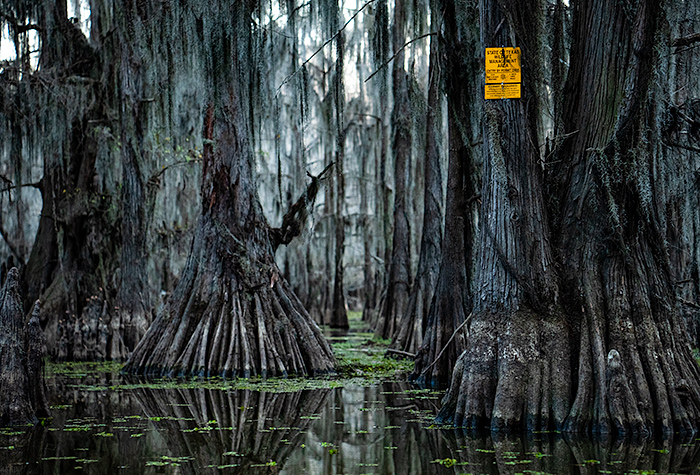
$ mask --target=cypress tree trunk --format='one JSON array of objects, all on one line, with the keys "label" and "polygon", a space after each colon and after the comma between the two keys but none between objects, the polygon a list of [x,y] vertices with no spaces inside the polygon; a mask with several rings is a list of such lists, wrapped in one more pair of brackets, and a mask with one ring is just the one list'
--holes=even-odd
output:
[{"label": "cypress tree trunk", "polygon": [[48,417],[50,412],[45,393],[43,375],[43,334],[39,325],[39,301],[35,303],[31,319],[25,325],[19,286],[19,273],[17,268],[11,268],[3,286],[0,290],[0,424],[20,425],[37,423],[37,417]]},{"label": "cypress tree trunk", "polygon": [[[428,313],[439,273],[440,255],[442,244],[442,177],[440,167],[439,135],[441,131],[441,122],[442,114],[440,96],[440,66],[438,62],[438,41],[435,37],[431,40],[430,52],[428,106],[426,121],[426,147],[424,159],[424,212],[420,254],[416,278],[411,289],[407,311],[401,317],[399,326],[390,348],[415,354],[423,342],[423,331],[426,325]],[[438,23],[438,15],[433,7],[433,22]]]},{"label": "cypress tree trunk", "polygon": [[[141,170],[144,165],[144,120],[146,115],[141,67],[141,60],[134,50],[127,32],[122,31],[120,41],[120,74],[119,88],[120,106],[119,115],[121,128],[122,188],[120,200],[122,204],[121,235],[122,239],[120,260],[121,280],[116,298],[118,308],[111,320],[112,333],[122,338],[112,338],[108,356],[114,360],[124,356],[135,346],[145,333],[151,320],[146,263],[146,194]],[[136,13],[131,5],[127,5],[122,11],[127,25],[134,25]]]},{"label": "cypress tree trunk", "polygon": [[[656,187],[651,122],[654,98],[650,93],[655,64],[654,43],[663,13],[658,2],[642,1],[631,7],[612,1],[601,2],[583,1],[575,3],[570,72],[564,90],[564,141],[556,152],[550,207],[558,241],[551,240],[541,194],[541,169],[535,147],[532,104],[536,102],[527,83],[538,69],[527,50],[537,51],[523,13],[536,11],[536,5],[506,4],[509,13],[500,32],[511,30],[523,49],[523,100],[486,104],[485,151],[480,270],[474,320],[471,324],[468,347],[456,364],[451,386],[439,419],[474,428],[489,423],[492,429],[552,428],[579,433],[647,434],[697,431],[700,410],[700,371],[691,353],[687,330],[679,313],[672,284],[668,250],[659,224],[663,203]],[[508,39],[493,33],[503,17],[489,0],[482,0],[482,42],[494,37],[504,45]],[[553,274],[552,245],[560,255],[561,281]]]},{"label": "cypress tree trunk", "polygon": [[524,86],[522,100],[487,101],[484,105],[483,138],[484,173],[483,178],[478,272],[476,276],[474,307],[466,349],[455,365],[451,383],[438,419],[461,426],[482,427],[487,424],[494,430],[510,430],[524,426],[530,429],[561,427],[567,415],[571,388],[571,373],[566,363],[570,358],[568,326],[557,304],[558,286],[542,192],[542,173],[536,135],[537,100],[536,91],[537,56],[536,27],[527,31],[523,25],[536,24],[541,13],[539,1],[506,2],[502,11],[496,1],[482,0],[480,4],[481,42],[484,47],[509,45],[521,47],[525,52],[522,69]]},{"label": "cypress tree trunk", "polygon": [[[126,372],[150,375],[211,375],[234,376],[317,375],[333,371],[335,362],[330,347],[279,271],[274,261],[274,250],[279,243],[279,232],[272,233],[265,221],[256,193],[252,156],[243,106],[244,100],[236,54],[219,56],[214,53],[212,69],[217,74],[210,76],[212,100],[205,115],[204,130],[203,177],[201,191],[202,209],[187,265],[173,294],[158,317],[134,351],[125,368]],[[235,40],[221,31],[211,39],[213,51],[236,51]]]},{"label": "cypress tree trunk", "polygon": [[[583,1],[577,5],[564,119],[566,132],[578,131],[563,144],[558,156],[563,160],[559,177],[562,183],[561,248],[564,274],[567,278],[567,301],[580,310],[579,363],[576,397],[566,426],[566,430],[632,433],[687,431],[697,430],[700,413],[700,372],[692,356],[686,327],[680,316],[672,284],[669,257],[659,219],[663,206],[653,178],[653,149],[650,145],[650,88],[655,66],[654,41],[663,12],[658,2],[642,1],[630,10],[614,1],[594,2]],[[591,38],[590,31],[597,31],[596,38]]]},{"label": "cypress tree trunk", "polygon": [[[411,378],[421,385],[443,386],[448,384],[455,362],[465,347],[464,333],[457,333],[454,339],[450,340],[456,329],[464,322],[472,307],[470,284],[472,277],[472,245],[474,238],[472,207],[474,191],[472,183],[475,157],[480,148],[474,145],[473,126],[478,121],[480,100],[474,98],[479,92],[476,84],[479,50],[478,13],[472,6],[451,1],[439,2],[439,10],[444,12],[445,27],[440,37],[440,52],[445,69],[445,86],[448,102],[449,159],[447,177],[447,192],[445,214],[445,234],[441,252],[441,259],[438,280],[425,324],[423,341],[417,354],[414,372]],[[458,17],[466,21],[457,22]]]},{"label": "cypress tree trunk", "polygon": [[394,336],[400,318],[406,312],[408,305],[408,294],[410,287],[410,226],[406,206],[406,195],[408,175],[408,165],[411,156],[412,138],[408,74],[404,69],[404,51],[398,51],[404,44],[407,12],[402,0],[396,0],[394,10],[394,22],[392,34],[393,50],[396,56],[393,60],[392,82],[393,86],[394,106],[392,113],[392,123],[394,127],[393,154],[395,162],[394,182],[394,202],[392,251],[385,294],[381,304],[375,334],[381,338],[390,339]]},{"label": "cypress tree trunk", "polygon": [[345,245],[345,219],[343,210],[345,202],[345,178],[344,174],[345,144],[347,129],[344,122],[345,91],[343,74],[344,68],[344,35],[342,31],[338,35],[336,44],[337,52],[336,67],[334,84],[337,137],[336,160],[336,174],[337,182],[335,218],[335,274],[333,292],[332,314],[330,320],[330,326],[336,328],[349,328],[347,315],[344,288],[344,265],[343,261]]},{"label": "cypress tree trunk", "polygon": [[39,10],[39,23],[43,26],[40,61],[42,70],[52,72],[45,77],[48,91],[36,86],[28,95],[42,98],[36,102],[45,108],[45,116],[38,118],[49,135],[42,144],[45,149],[58,148],[44,155],[44,175],[41,181],[43,203],[39,229],[23,275],[26,287],[25,306],[39,298],[43,301],[42,323],[47,337],[48,352],[54,357],[63,360],[97,360],[109,357],[124,358],[127,350],[122,346],[116,351],[108,351],[114,341],[121,341],[121,334],[111,332],[112,318],[108,280],[118,266],[119,233],[115,228],[115,219],[107,212],[112,200],[100,190],[96,163],[99,146],[93,123],[106,123],[105,111],[109,109],[109,87],[100,87],[100,69],[104,64],[99,52],[92,47],[77,26],[68,19],[65,0],[54,2],[43,2]]}]

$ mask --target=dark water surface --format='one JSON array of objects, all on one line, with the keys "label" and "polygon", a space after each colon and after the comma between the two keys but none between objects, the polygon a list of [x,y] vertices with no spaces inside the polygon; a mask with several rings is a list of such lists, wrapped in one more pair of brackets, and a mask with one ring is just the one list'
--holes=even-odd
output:
[{"label": "dark water surface", "polygon": [[349,381],[344,387],[333,387],[337,381],[316,381],[310,389],[297,390],[298,381],[253,384],[257,389],[240,389],[218,380],[152,384],[135,383],[116,373],[82,366],[71,372],[56,374],[48,380],[54,419],[44,427],[3,429],[0,433],[0,473],[37,473],[46,474],[83,473],[207,473],[274,474],[278,473],[349,474],[498,474],[697,473],[700,460],[696,439],[627,442],[567,440],[556,434],[533,434],[521,437],[470,436],[458,431],[434,428],[430,423],[442,396],[440,392],[419,390],[401,382]]},{"label": "dark water surface", "polygon": [[630,473],[639,474],[700,473],[700,439],[628,441],[569,439],[553,433],[530,434],[520,437],[465,434],[458,430],[435,427],[431,422],[439,407],[443,392],[414,388],[393,374],[401,365],[381,358],[386,347],[377,346],[356,315],[349,333],[327,332],[341,363],[360,377],[319,380],[223,381],[219,379],[179,381],[140,381],[119,374],[119,365],[67,364],[51,367],[47,384],[54,419],[36,428],[0,428],[0,474],[55,474],[78,473],[109,474],[195,474],[204,473],[263,474],[563,474],[585,474]]}]

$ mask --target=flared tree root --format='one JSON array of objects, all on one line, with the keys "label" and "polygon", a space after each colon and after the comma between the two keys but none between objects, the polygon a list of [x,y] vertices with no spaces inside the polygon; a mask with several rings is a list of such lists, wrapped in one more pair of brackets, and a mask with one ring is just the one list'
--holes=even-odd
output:
[{"label": "flared tree root", "polygon": [[568,413],[571,390],[571,375],[569,370],[570,348],[566,323],[563,317],[543,317],[529,310],[522,309],[506,315],[487,313],[476,315],[471,323],[467,348],[460,356],[455,365],[451,385],[443,400],[443,406],[438,416],[439,422],[472,429],[512,430],[524,427],[530,430],[545,430],[562,427]]},{"label": "flared tree root", "polygon": [[[267,281],[254,287],[243,288],[233,272],[208,272],[198,265],[196,277],[189,268],[162,315],[158,317],[136,349],[124,369],[125,372],[153,376],[211,376],[234,377],[305,375],[317,376],[335,371],[335,360],[330,346],[284,279],[274,267]],[[191,261],[188,267],[196,264]]]},{"label": "flared tree root", "polygon": [[601,279],[583,279],[581,287],[583,314],[580,335],[577,392],[564,431],[579,433],[615,433],[627,435],[641,435],[697,432],[700,422],[700,368],[693,357],[686,328],[661,281],[661,273],[644,271],[651,268],[648,261],[629,267],[616,259],[601,267]]}]

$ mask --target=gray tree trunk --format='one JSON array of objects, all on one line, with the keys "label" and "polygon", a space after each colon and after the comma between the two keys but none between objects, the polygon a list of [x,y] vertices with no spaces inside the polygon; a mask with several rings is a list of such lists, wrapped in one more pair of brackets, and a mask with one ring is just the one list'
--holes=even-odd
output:
[{"label": "gray tree trunk", "polygon": [[17,268],[11,268],[0,291],[0,424],[19,425],[38,423],[38,418],[48,417],[50,412],[45,393],[43,374],[43,334],[39,325],[39,301],[35,303],[31,319],[25,323],[19,287],[19,273]]},{"label": "gray tree trunk", "polygon": [[[445,69],[445,86],[448,102],[449,160],[447,174],[447,191],[445,213],[445,233],[441,253],[441,261],[434,297],[431,301],[422,344],[417,354],[415,368],[412,377],[418,384],[432,386],[444,386],[448,384],[455,363],[465,347],[464,333],[460,332],[451,338],[459,326],[464,322],[472,307],[471,289],[474,231],[473,207],[475,202],[473,185],[476,157],[480,150],[474,132],[481,112],[479,107],[480,101],[474,99],[480,92],[476,82],[479,69],[478,57],[480,49],[478,22],[475,11],[466,5],[451,1],[439,2],[438,11],[445,11],[445,23],[444,34],[440,36],[440,53]],[[457,18],[465,19],[458,23]]]},{"label": "gray tree trunk", "polygon": [[[423,165],[424,175],[424,198],[423,225],[418,266],[415,280],[411,288],[407,310],[402,316],[390,348],[416,354],[422,343],[429,310],[439,273],[442,244],[442,226],[443,214],[442,205],[443,195],[442,176],[440,168],[440,139],[442,114],[440,89],[441,81],[437,37],[432,38],[430,48],[429,85],[426,124],[426,146]],[[433,22],[439,22],[437,12],[433,8]]]},{"label": "gray tree trunk", "polygon": [[392,113],[392,122],[394,129],[394,137],[392,149],[395,167],[394,172],[394,201],[392,249],[385,293],[380,308],[375,334],[382,338],[391,339],[397,331],[399,320],[407,309],[411,282],[410,239],[410,225],[406,203],[408,172],[412,147],[412,132],[408,75],[404,69],[404,51],[399,49],[403,47],[405,40],[405,29],[407,22],[407,12],[402,0],[396,0],[394,10],[394,21],[392,33],[393,50],[396,56],[393,60],[392,82],[393,86],[394,106]]},{"label": "gray tree trunk", "polygon": [[558,285],[543,194],[543,176],[537,143],[538,98],[535,94],[540,65],[537,61],[537,29],[531,26],[542,13],[539,1],[508,2],[502,11],[497,1],[481,0],[480,9],[481,46],[519,46],[531,55],[524,55],[522,68],[523,96],[522,100],[488,101],[484,104],[483,149],[484,164],[478,258],[473,315],[469,328],[466,350],[458,359],[439,419],[461,426],[480,427],[487,425],[496,430],[510,430],[525,426],[530,429],[561,427],[567,415],[571,386],[571,370],[563,363],[570,360],[570,348],[567,322],[558,308]]},{"label": "gray tree trunk", "polygon": [[[238,55],[217,55],[216,51],[237,51],[238,41],[246,41],[245,35],[235,38],[228,36],[222,23],[210,41],[213,63],[207,72],[211,97],[204,119],[203,179],[201,187],[202,215],[199,220],[187,265],[171,298],[132,354],[125,368],[126,372],[150,375],[192,375],[251,376],[318,375],[334,371],[335,360],[330,347],[277,268],[273,255],[280,231],[269,229],[257,198],[253,159],[245,113],[245,71],[239,68]],[[244,5],[234,12],[241,21],[250,13]],[[212,17],[212,21],[227,21]]]}]

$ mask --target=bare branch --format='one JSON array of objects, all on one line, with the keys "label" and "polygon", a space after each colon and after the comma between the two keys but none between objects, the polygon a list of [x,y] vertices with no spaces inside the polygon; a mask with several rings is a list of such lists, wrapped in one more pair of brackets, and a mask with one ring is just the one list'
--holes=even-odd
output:
[{"label": "bare branch", "polygon": [[443,347],[441,351],[437,356],[420,374],[427,374],[427,371],[433,366],[434,366],[446,350],[449,345],[455,337],[460,330],[471,321],[473,314],[470,313],[465,319],[454,331],[450,338],[447,342]]},{"label": "bare branch", "polygon": [[[17,185],[11,184],[7,187],[2,189],[0,189],[0,193],[6,192],[11,190],[13,189],[25,187],[32,187],[41,190],[42,186],[41,181],[39,182],[32,183],[28,183]],[[9,183],[13,183],[12,182],[8,180]]]},{"label": "bare branch", "polygon": [[0,12],[0,18],[3,18],[8,25],[13,29],[16,34],[21,34],[31,30],[40,31],[44,31],[39,25],[33,24],[23,24],[18,20],[10,15]]},{"label": "bare branch", "polygon": [[11,252],[16,258],[19,263],[23,266],[25,264],[16,246],[12,243],[7,234],[3,226],[0,223],[0,235],[3,239],[9,248]]},{"label": "bare branch", "polygon": [[311,182],[307,187],[298,200],[291,206],[289,210],[283,217],[283,221],[280,228],[270,228],[270,234],[271,242],[275,251],[281,244],[289,244],[295,236],[300,235],[308,214],[308,207],[313,206],[319,187],[319,182],[327,178],[327,175],[333,167],[334,162],[332,162],[316,177],[307,172],[307,175],[311,178]]},{"label": "bare branch", "polygon": [[696,33],[685,37],[677,38],[672,41],[672,46],[677,47],[690,45],[694,43],[700,42],[700,33]]},{"label": "bare branch", "polygon": [[366,79],[364,80],[365,84],[368,81],[391,62],[403,49],[412,43],[426,37],[437,35],[436,31],[419,36],[411,40],[406,43],[398,50],[384,63]]},{"label": "bare branch", "polygon": [[677,297],[678,300],[682,303],[692,308],[699,309],[700,309],[700,305],[699,305],[696,303],[685,299],[680,297]]},{"label": "bare branch", "polygon": [[403,351],[389,348],[386,352],[386,355],[393,354],[397,354],[395,355],[406,357],[411,359],[415,359],[416,354],[412,353]]},{"label": "bare branch", "polygon": [[197,158],[191,158],[186,160],[180,160],[166,166],[163,166],[159,171],[155,173],[148,179],[147,184],[151,186],[156,186],[160,184],[160,178],[167,170],[176,166],[188,164],[192,164],[201,163],[201,159]]},{"label": "bare branch", "polygon": [[287,83],[300,71],[327,45],[337,38],[338,36],[359,13],[376,0],[369,0],[342,26],[334,35],[320,46],[309,58],[304,61],[300,67],[286,77],[278,87],[277,90],[278,95],[283,86]]}]

